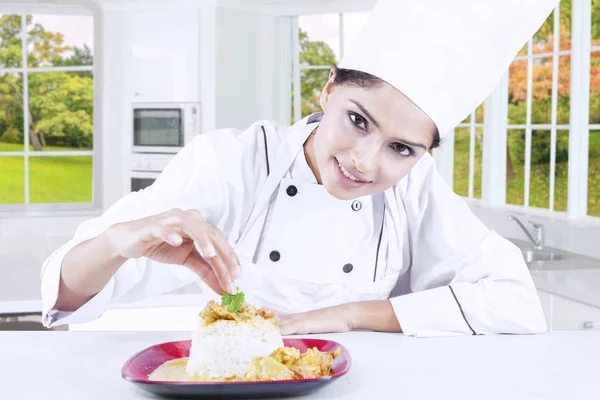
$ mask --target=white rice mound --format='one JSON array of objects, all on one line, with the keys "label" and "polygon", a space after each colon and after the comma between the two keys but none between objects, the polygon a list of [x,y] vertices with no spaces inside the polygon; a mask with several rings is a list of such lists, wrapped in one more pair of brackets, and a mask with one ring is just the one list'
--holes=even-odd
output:
[{"label": "white rice mound", "polygon": [[256,357],[269,355],[278,348],[283,346],[283,341],[279,329],[273,322],[259,317],[247,322],[238,322],[231,320],[218,320],[208,325],[200,318],[198,326],[192,337],[192,343],[189,357],[186,367],[186,373],[192,377],[209,380],[218,380],[230,378],[243,378],[244,374],[251,369],[252,360]]}]

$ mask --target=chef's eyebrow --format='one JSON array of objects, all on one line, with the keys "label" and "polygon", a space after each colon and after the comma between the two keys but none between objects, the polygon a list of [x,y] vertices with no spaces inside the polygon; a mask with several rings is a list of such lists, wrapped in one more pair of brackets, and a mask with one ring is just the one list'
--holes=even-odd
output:
[{"label": "chef's eyebrow", "polygon": [[350,101],[356,105],[371,121],[377,128],[379,128],[379,124],[377,122],[372,116],[364,107],[364,106],[357,101],[350,99]]},{"label": "chef's eyebrow", "polygon": [[[350,101],[356,105],[371,121],[377,128],[380,128],[378,123],[377,122],[372,116],[365,108],[364,106],[357,101],[350,99]],[[403,144],[415,147],[420,147],[427,151],[427,146],[423,145],[424,144],[412,142],[407,140],[398,138],[397,140]]]}]

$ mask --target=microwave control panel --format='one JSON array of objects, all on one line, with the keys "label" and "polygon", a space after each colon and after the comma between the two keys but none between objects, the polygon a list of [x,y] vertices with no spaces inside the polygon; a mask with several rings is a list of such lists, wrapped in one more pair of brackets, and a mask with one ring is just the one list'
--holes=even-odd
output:
[{"label": "microwave control panel", "polygon": [[175,154],[163,154],[141,153],[132,153],[130,160],[130,169],[133,171],[146,171],[159,172],[163,171],[170,161],[171,161]]},{"label": "microwave control panel", "polygon": [[191,136],[199,133],[200,129],[200,108],[198,103],[192,103],[186,105],[185,110],[185,120],[184,122],[186,126],[186,132],[190,132],[188,133],[192,134],[185,138],[189,140]]}]

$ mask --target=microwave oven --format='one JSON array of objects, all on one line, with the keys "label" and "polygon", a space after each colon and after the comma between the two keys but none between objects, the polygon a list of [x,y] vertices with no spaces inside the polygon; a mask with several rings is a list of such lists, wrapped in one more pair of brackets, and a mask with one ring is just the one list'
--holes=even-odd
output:
[{"label": "microwave oven", "polygon": [[132,153],[176,153],[200,133],[201,126],[200,115],[200,103],[132,103],[132,110],[133,123],[132,148]]}]

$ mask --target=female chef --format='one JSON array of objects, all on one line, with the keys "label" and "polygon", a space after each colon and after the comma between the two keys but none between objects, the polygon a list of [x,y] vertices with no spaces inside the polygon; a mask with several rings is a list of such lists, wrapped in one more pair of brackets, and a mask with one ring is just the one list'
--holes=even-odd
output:
[{"label": "female chef", "polygon": [[283,334],[337,332],[359,329],[402,332],[412,336],[543,332],[546,327],[537,294],[519,249],[486,227],[471,213],[466,203],[445,184],[427,150],[439,145],[440,135],[452,129],[489,94],[523,43],[533,35],[554,7],[556,0],[379,0],[368,23],[338,67],[334,67],[319,99],[323,111],[288,127],[260,120],[244,131],[228,129],[200,135],[179,152],[151,187],[124,197],[101,216],[81,224],[73,238],[45,261],[42,272],[43,319],[46,326],[90,321],[101,316],[111,302],[131,302],[170,291],[196,281],[218,293],[235,291],[235,279],[253,305],[276,309],[283,317],[281,327]]}]

